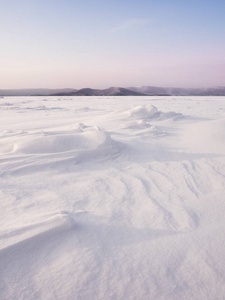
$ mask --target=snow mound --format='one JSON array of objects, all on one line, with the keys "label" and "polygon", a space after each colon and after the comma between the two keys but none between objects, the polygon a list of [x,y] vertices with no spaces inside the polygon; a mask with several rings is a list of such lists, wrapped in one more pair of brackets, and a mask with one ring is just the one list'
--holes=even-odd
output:
[{"label": "snow mound", "polygon": [[135,107],[128,111],[129,116],[132,117],[144,119],[148,118],[152,118],[156,116],[158,114],[158,110],[155,106],[151,105],[148,105],[144,106],[139,106]]},{"label": "snow mound", "polygon": [[[172,111],[166,112],[162,112],[158,110],[155,106],[151,105],[139,105],[141,106],[136,106],[129,110],[124,111],[122,112],[123,116],[126,116],[126,118],[130,118],[138,120],[163,120],[172,119],[176,120],[181,118],[184,116],[180,113],[177,113]],[[119,114],[121,113],[119,112],[118,112]]]},{"label": "snow mound", "polygon": [[56,153],[69,151],[76,150],[83,150],[96,149],[100,147],[105,147],[112,146],[114,142],[111,137],[109,133],[101,130],[96,127],[87,128],[86,132],[82,130],[82,126],[81,125],[79,129],[78,127],[78,132],[65,134],[48,135],[48,134],[38,138],[29,139],[18,142],[15,148],[15,152],[27,154],[44,153]]}]

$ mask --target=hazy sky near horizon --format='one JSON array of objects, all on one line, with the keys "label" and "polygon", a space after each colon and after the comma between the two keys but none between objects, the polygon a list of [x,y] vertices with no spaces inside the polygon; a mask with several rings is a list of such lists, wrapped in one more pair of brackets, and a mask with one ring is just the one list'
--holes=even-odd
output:
[{"label": "hazy sky near horizon", "polygon": [[219,0],[119,0],[0,0],[0,89],[15,88],[61,88],[65,87],[76,88],[90,87],[95,88],[106,88],[110,86],[120,86],[124,87],[146,85],[188,87],[205,87],[219,85],[225,86],[225,0]]}]

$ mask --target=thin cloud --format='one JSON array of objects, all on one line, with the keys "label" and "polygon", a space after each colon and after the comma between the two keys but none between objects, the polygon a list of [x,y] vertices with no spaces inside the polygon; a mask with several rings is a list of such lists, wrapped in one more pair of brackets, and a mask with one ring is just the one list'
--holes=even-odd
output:
[{"label": "thin cloud", "polygon": [[145,26],[149,24],[149,20],[148,19],[140,18],[133,18],[135,19],[130,19],[124,22],[123,22],[117,26],[116,26],[110,30],[112,31],[110,32],[115,33],[130,30],[136,28]]}]

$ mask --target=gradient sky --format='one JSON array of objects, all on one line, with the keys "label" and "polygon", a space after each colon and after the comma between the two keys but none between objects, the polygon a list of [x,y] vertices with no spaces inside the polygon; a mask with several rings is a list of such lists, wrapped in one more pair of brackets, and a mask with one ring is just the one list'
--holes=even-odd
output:
[{"label": "gradient sky", "polygon": [[225,86],[225,0],[95,0],[0,0],[0,89],[15,88],[61,88],[65,87],[76,88],[90,87],[95,88],[106,88],[112,86],[120,86],[124,87],[146,85],[159,86],[194,87]]}]

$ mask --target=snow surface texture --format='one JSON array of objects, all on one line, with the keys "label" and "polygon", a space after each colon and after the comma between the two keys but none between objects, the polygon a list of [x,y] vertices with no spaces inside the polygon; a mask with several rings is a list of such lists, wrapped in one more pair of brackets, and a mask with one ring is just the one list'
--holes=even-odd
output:
[{"label": "snow surface texture", "polygon": [[0,299],[72,299],[92,300],[119,299],[163,299],[167,300],[194,299],[224,299],[225,291],[225,195],[225,97],[43,97],[6,97],[0,100],[0,247]]}]

